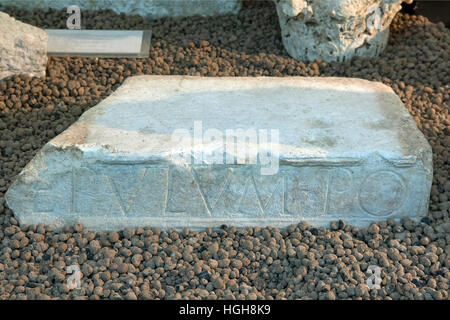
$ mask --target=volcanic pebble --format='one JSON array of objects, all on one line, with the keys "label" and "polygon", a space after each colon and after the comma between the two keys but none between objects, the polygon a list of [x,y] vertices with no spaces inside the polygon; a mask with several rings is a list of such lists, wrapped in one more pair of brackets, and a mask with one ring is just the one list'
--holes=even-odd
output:
[{"label": "volcanic pebble", "polygon": [[[288,56],[282,45],[274,3],[247,2],[239,14],[214,17],[167,18],[151,20],[136,16],[118,15],[109,10],[97,12],[82,11],[83,29],[153,29],[152,42],[149,59],[57,58],[48,58],[47,77],[42,79],[14,75],[0,82],[0,299],[325,299],[449,299],[450,259],[450,179],[449,174],[450,126],[449,109],[450,57],[450,32],[442,23],[432,24],[424,17],[398,14],[392,23],[389,45],[378,58],[357,58],[341,63],[296,61]],[[258,227],[238,229],[232,226],[194,231],[186,229],[179,231],[147,227],[113,232],[91,232],[78,223],[58,231],[46,225],[19,225],[4,200],[4,194],[15,177],[43,145],[76,121],[79,116],[113,92],[127,77],[140,74],[218,76],[328,76],[355,77],[383,82],[397,93],[432,146],[434,174],[428,216],[418,223],[408,219],[397,222],[392,219],[373,224],[363,229],[348,225],[343,220],[331,222],[330,229],[311,226],[303,222],[284,229]],[[4,11],[22,21],[44,28],[65,28],[65,10],[29,11],[8,7]],[[69,266],[80,266],[81,288],[72,290],[67,283]],[[369,289],[370,266],[381,267],[381,289]]]}]

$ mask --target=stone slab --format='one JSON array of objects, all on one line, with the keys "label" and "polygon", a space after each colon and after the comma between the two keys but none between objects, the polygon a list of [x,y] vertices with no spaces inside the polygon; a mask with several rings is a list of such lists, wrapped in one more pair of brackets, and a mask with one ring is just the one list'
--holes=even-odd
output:
[{"label": "stone slab", "polygon": [[240,10],[241,4],[240,0],[87,0],[8,0],[0,0],[0,6],[6,6],[11,5],[27,9],[40,8],[45,10],[49,8],[60,10],[64,9],[72,5],[76,5],[80,7],[82,16],[84,10],[101,10],[110,9],[117,13],[135,14],[151,18],[157,18],[167,16],[192,16],[196,15],[207,16],[211,16],[232,13],[236,13]]},{"label": "stone slab", "polygon": [[[20,222],[26,224],[43,222],[57,227],[79,221],[92,230],[107,230],[150,225],[165,228],[190,228],[217,227],[223,224],[242,226],[286,226],[303,220],[318,226],[327,226],[330,221],[341,219],[360,227],[367,226],[373,221],[407,216],[416,220],[426,215],[432,178],[432,153],[429,145],[401,101],[390,88],[380,83],[348,78],[260,77],[255,78],[166,76],[137,76],[129,78],[110,96],[82,115],[78,121],[43,147],[19,175],[6,194],[6,200]],[[247,136],[245,144],[238,144],[240,128]],[[252,138],[252,132],[258,132],[257,140]],[[261,134],[266,128],[270,135]]]},{"label": "stone slab", "polygon": [[149,57],[150,42],[152,33],[151,30],[75,30],[53,29],[45,29],[48,36],[48,46],[47,50],[49,56],[68,56],[91,57],[138,57],[142,58]]},{"label": "stone slab", "polygon": [[0,80],[9,76],[21,74],[33,77],[45,77],[47,58],[47,36],[44,30],[19,21],[0,11]]}]

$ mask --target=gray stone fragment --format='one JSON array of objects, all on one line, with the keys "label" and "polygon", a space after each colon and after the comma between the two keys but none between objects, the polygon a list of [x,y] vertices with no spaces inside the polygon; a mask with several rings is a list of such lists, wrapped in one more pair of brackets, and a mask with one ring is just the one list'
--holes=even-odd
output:
[{"label": "gray stone fragment", "polygon": [[[223,224],[242,226],[269,225],[283,227],[303,220],[318,226],[326,226],[331,221],[341,219],[358,226],[368,226],[371,221],[407,217],[418,220],[427,213],[432,177],[432,154],[430,146],[399,99],[390,88],[380,83],[357,79],[288,77],[210,78],[179,76],[139,76],[130,78],[110,96],[82,115],[78,121],[46,145],[18,176],[6,194],[7,203],[21,223],[32,224],[43,222],[57,227],[79,221],[92,230],[106,230],[149,225],[165,228],[184,228],[218,227]],[[238,136],[240,128],[249,140],[241,145],[228,130]],[[278,130],[279,140],[273,130],[268,137],[260,134],[262,129]],[[191,139],[176,139],[182,128]],[[252,132],[258,132],[257,139],[253,139]]]},{"label": "gray stone fragment", "polygon": [[401,2],[412,2],[412,0],[275,0],[282,34],[282,41],[289,55],[298,60],[308,60],[312,61],[319,58],[325,61],[345,61],[350,59],[354,56],[374,57],[384,50],[388,40],[390,24],[395,15],[401,8]]},{"label": "gray stone fragment", "polygon": [[16,20],[5,13],[0,12],[0,79],[16,74],[22,74],[34,77],[44,77],[46,68],[47,58],[47,36],[44,30],[38,28],[21,22]]},{"label": "gray stone fragment", "polygon": [[110,9],[117,13],[136,14],[146,17],[155,18],[166,16],[191,16],[196,15],[207,16],[211,16],[238,12],[242,3],[238,0],[88,0],[15,0],[0,0],[0,5],[12,5],[24,8],[39,8],[44,9],[53,8],[59,10],[64,9],[72,5],[76,5],[80,7],[82,16],[84,10],[101,10]]}]

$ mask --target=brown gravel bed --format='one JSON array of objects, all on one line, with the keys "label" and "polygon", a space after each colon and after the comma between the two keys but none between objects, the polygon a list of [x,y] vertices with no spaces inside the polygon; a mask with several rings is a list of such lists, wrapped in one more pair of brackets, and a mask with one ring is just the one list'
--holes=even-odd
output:
[{"label": "brown gravel bed", "polygon": [[[449,115],[450,71],[450,30],[440,23],[434,24],[421,17],[398,14],[392,25],[389,45],[380,57],[368,59],[356,58],[345,63],[301,62],[290,59],[282,46],[277,16],[272,3],[247,4],[239,14],[210,18],[168,18],[151,21],[135,16],[117,15],[110,11],[83,12],[83,28],[126,29],[150,28],[154,31],[149,59],[115,59],[53,58],[49,59],[46,79],[39,79],[15,76],[0,82],[0,299],[332,299],[449,299],[450,271],[450,119]],[[79,225],[57,232],[43,225],[19,226],[4,200],[4,194],[13,179],[43,145],[70,125],[85,111],[114,91],[126,77],[140,74],[227,76],[342,76],[381,81],[393,88],[400,97],[433,148],[434,179],[431,194],[429,215],[417,224],[406,218],[399,223],[389,220],[360,229],[340,221],[331,224],[329,229],[319,228],[302,223],[283,230],[272,228],[254,228],[238,229],[229,226],[216,230],[174,232],[150,228],[127,229],[120,232],[90,232]],[[20,20],[40,27],[65,28],[66,12],[53,10],[28,12],[9,7],[3,10]],[[75,264],[79,265],[83,275],[81,289],[69,290],[66,284],[66,267]],[[381,289],[371,291],[366,284],[368,265],[379,265],[382,269]]]}]

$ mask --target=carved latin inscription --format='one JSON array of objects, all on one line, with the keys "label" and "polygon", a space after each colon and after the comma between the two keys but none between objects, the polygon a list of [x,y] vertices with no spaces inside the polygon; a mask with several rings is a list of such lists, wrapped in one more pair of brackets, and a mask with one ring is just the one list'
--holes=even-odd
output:
[{"label": "carved latin inscription", "polygon": [[[319,218],[329,215],[352,214],[356,212],[364,212],[373,216],[389,216],[401,208],[407,196],[407,185],[399,174],[385,170],[374,170],[368,173],[359,167],[281,166],[278,174],[270,176],[260,175],[258,168],[253,166],[231,165],[180,167],[149,164],[95,164],[73,170],[66,189],[71,191],[59,197],[67,197],[69,215],[86,216],[98,216],[137,217],[141,216],[168,217],[187,216],[191,217],[260,218],[275,219],[301,217]],[[34,192],[34,209],[36,213],[53,211],[53,203],[48,189],[42,188]]]},{"label": "carved latin inscription", "polygon": [[367,212],[375,216],[384,216],[388,215],[399,208],[402,204],[405,198],[406,188],[402,178],[396,173],[389,171],[378,171],[367,176],[364,180],[359,193],[359,201],[362,208]]},{"label": "carved latin inscription", "polygon": [[74,170],[72,178],[72,198],[71,213],[80,215],[92,213],[100,215],[106,214],[110,215],[129,216],[138,216],[150,213],[157,215],[163,215],[166,195],[168,168],[163,168],[151,166],[136,165],[97,165]]}]

